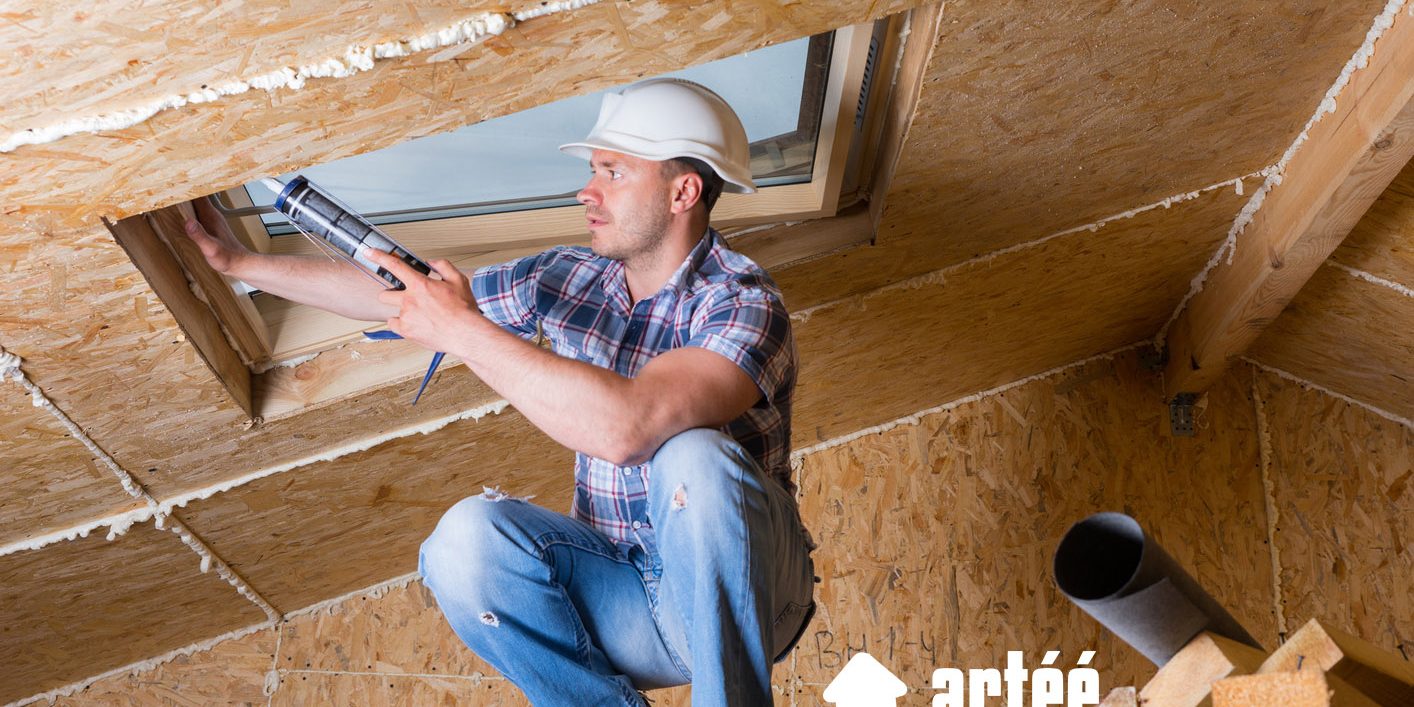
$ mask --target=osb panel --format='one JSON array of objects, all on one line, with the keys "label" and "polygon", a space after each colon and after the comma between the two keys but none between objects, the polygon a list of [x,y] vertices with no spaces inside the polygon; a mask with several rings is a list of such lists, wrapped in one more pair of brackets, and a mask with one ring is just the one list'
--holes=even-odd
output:
[{"label": "osb panel", "polygon": [[1386,287],[1358,279],[1335,267],[1321,267],[1291,303],[1254,344],[1249,354],[1253,359],[1407,419],[1414,418],[1414,300]]},{"label": "osb panel", "polygon": [[283,624],[278,662],[280,669],[325,672],[373,672],[387,674],[441,675],[456,676],[497,675],[496,671],[470,651],[452,631],[438,607],[435,598],[420,580],[403,587],[390,589],[381,597],[354,597],[312,614],[291,619]]},{"label": "osb panel", "polygon": [[1256,378],[1272,443],[1270,468],[1277,516],[1275,543],[1280,562],[1283,611],[1291,631],[1316,617],[1394,653],[1409,655],[1414,646],[1414,522],[1414,431],[1355,406],[1264,372]]},{"label": "osb panel", "polygon": [[825,440],[1150,337],[1165,321],[1188,288],[1189,281],[1221,241],[1244,198],[1225,188],[1173,206],[1111,223],[1095,233],[1084,231],[961,269],[941,279],[848,300],[819,309],[795,329],[801,364],[793,426],[797,446]]},{"label": "osb panel", "polygon": [[20,699],[264,620],[265,615],[213,572],[203,574],[198,571],[199,558],[173,534],[142,523],[111,543],[100,534],[0,558],[0,647],[6,668],[0,675],[0,703]]},{"label": "osb panel", "polygon": [[409,677],[404,676],[313,673],[286,673],[281,676],[281,682],[270,702],[271,706],[342,705],[363,705],[369,707],[422,707],[426,705],[442,705],[449,707],[460,705],[483,705],[487,707],[513,706],[522,707],[530,705],[520,690],[503,678]]},{"label": "osb panel", "polygon": [[779,278],[797,306],[809,306],[1080,225],[1262,169],[1276,161],[1310,116],[1385,4],[1383,0],[1363,0],[1335,5],[1297,0],[1220,3],[1092,0],[1042,5],[1019,0],[977,2],[948,2],[915,114],[885,204],[876,247],[858,249],[848,258],[806,264]]},{"label": "osb panel", "polygon": [[[75,135],[39,149],[22,148],[8,155],[0,193],[20,219],[37,214],[71,225],[99,213],[126,215],[233,186],[250,180],[383,147],[414,137],[445,131],[570,95],[580,94],[903,10],[916,1],[825,3],[756,3],[738,8],[663,0],[623,1],[598,4],[531,20],[479,46],[377,62],[371,70],[340,79],[312,80],[302,90],[253,91],[214,102],[161,112],[140,126],[98,135]],[[331,15],[297,29],[305,33],[348,37],[339,17]],[[370,12],[406,18],[404,5],[386,0],[369,3]]]},{"label": "osb panel", "polygon": [[1332,257],[1335,261],[1408,286],[1414,286],[1414,162],[1410,162],[1401,172],[1365,214]]},{"label": "osb panel", "polygon": [[508,412],[456,423],[431,434],[407,436],[372,449],[265,478],[188,506],[183,519],[277,608],[289,611],[417,570],[418,548],[443,513],[459,499],[481,493],[483,486],[499,486],[515,496],[535,494],[535,503],[567,513],[573,484],[572,455],[541,434],[517,412]]},{"label": "osb panel", "polygon": [[[24,148],[8,155],[0,186],[4,204],[0,218],[0,283],[9,306],[0,318],[0,342],[26,358],[28,374],[126,468],[134,471],[160,498],[267,466],[298,459],[387,430],[391,413],[397,427],[439,418],[494,398],[462,368],[445,371],[415,411],[407,408],[416,380],[251,430],[216,381],[200,365],[165,310],[103,228],[91,222],[96,212],[132,212],[170,203],[264,175],[342,157],[525,108],[557,97],[584,92],[900,10],[910,2],[757,4],[734,13],[712,4],[689,7],[670,2],[608,2],[529,22],[484,47],[473,48],[451,60],[428,64],[425,57],[379,62],[376,69],[343,80],[312,81],[304,91],[242,96],[162,114],[133,130],[68,138],[43,150]],[[344,36],[345,27],[332,16],[327,25],[305,26],[306,31]],[[400,4],[387,14],[402,18],[406,9]]]},{"label": "osb panel", "polygon": [[[0,278],[7,296],[25,304],[0,314],[0,342],[24,359],[23,370],[107,452],[159,499],[273,465],[301,459],[356,440],[446,417],[497,398],[462,365],[443,367],[416,408],[409,405],[421,376],[412,376],[325,407],[249,428],[246,418],[196,356],[171,317],[105,229],[99,228],[79,237],[73,234],[0,246]],[[311,371],[323,364],[317,359],[303,365]],[[364,351],[378,344],[353,346]]]},{"label": "osb panel", "polygon": [[797,655],[799,677],[808,685],[826,685],[855,652],[868,651],[913,688],[926,687],[934,667],[1001,667],[1007,650],[1023,650],[1033,666],[1046,650],[1062,650],[1062,662],[1071,666],[1082,650],[1096,650],[1102,688],[1143,683],[1155,668],[1101,628],[1055,590],[1049,560],[1068,525],[1092,513],[1111,509],[1130,513],[1261,641],[1276,644],[1254,411],[1247,378],[1227,375],[1210,394],[1195,439],[1169,438],[1158,377],[1141,368],[1131,352],[1028,384],[995,396],[811,455],[801,471],[802,513],[821,547],[815,553],[819,612]]},{"label": "osb panel", "polygon": [[55,704],[60,707],[175,705],[264,705],[269,697],[265,694],[266,676],[272,668],[277,635],[274,629],[265,629],[240,638],[225,641],[206,651],[180,657],[137,675],[125,674],[101,680],[66,698],[60,698]]},{"label": "osb panel", "polygon": [[[312,615],[299,617],[284,624],[278,663],[282,671],[335,672],[369,672],[388,675],[495,677],[500,674],[466,648],[451,630],[431,594],[420,581],[415,581],[404,587],[391,589],[380,597],[355,597]],[[655,707],[686,706],[690,704],[690,686],[650,691]],[[784,696],[791,663],[787,661],[775,669],[775,681],[780,694]],[[301,672],[287,672],[285,682],[304,679]]]},{"label": "osb panel", "polygon": [[471,3],[441,0],[404,6],[367,0],[326,7],[262,0],[224,7],[187,0],[170,0],[155,4],[118,0],[85,3],[81,11],[60,4],[36,3],[25,9],[12,8],[0,28],[0,43],[9,48],[13,59],[0,72],[0,91],[9,99],[0,115],[0,133],[43,127],[80,115],[98,114],[137,106],[175,94],[187,94],[206,86],[341,56],[351,43],[365,46],[436,31],[481,12],[520,9],[538,4],[534,0]]},{"label": "osb panel", "polygon": [[106,468],[100,469],[86,448],[70,437],[68,432],[48,411],[33,407],[27,392],[15,383],[0,381],[0,464],[5,482],[0,488],[0,545],[31,538],[99,516],[129,510],[138,506]]}]

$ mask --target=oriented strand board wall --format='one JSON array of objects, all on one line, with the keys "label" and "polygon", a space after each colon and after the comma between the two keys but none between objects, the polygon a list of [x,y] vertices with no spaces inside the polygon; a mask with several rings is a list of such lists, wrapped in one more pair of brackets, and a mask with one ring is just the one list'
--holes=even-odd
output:
[{"label": "oriented strand board wall", "polygon": [[[801,473],[802,508],[822,547],[816,554],[821,612],[794,656],[775,670],[780,704],[819,704],[823,687],[855,651],[867,650],[922,694],[933,667],[995,665],[1007,649],[1024,649],[1031,659],[1052,648],[1071,661],[1080,649],[1097,648],[1103,688],[1144,681],[1154,669],[1060,597],[1049,579],[1048,563],[1056,539],[1072,520],[1098,509],[1119,509],[1134,514],[1266,645],[1275,647],[1280,629],[1320,615],[1390,650],[1409,649],[1414,630],[1407,588],[1414,580],[1414,498],[1409,450],[1414,432],[1355,407],[1244,365],[1229,372],[1199,412],[1200,435],[1192,441],[1165,437],[1157,384],[1131,353],[1095,362],[806,457]],[[225,695],[235,702],[258,702],[273,688],[273,704],[341,703],[352,694],[375,705],[452,701],[525,705],[522,695],[457,642],[420,582],[371,595],[358,597],[136,677],[122,676],[97,683],[66,704],[127,699],[158,702],[178,694]],[[1278,509],[1275,539],[1281,570],[1273,582],[1266,508]],[[658,704],[688,704],[685,689],[663,692]],[[1263,490],[1263,469],[1272,481],[1270,497]]]}]

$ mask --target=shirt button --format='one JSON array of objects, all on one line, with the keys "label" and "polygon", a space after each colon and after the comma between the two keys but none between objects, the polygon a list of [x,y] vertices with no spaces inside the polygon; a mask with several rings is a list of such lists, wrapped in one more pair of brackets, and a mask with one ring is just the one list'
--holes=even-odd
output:
[{"label": "shirt button", "polygon": [[636,530],[640,528],[641,528],[642,523],[636,520],[631,523],[632,528]]},{"label": "shirt button", "polygon": [[632,469],[628,468],[624,468],[622,473],[626,476],[628,476],[632,475]]}]

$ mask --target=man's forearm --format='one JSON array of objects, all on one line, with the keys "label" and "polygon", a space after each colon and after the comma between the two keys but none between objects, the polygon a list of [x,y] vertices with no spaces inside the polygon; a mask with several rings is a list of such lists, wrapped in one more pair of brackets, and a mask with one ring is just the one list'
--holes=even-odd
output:
[{"label": "man's forearm", "polygon": [[619,464],[644,462],[646,447],[653,445],[642,438],[642,430],[653,427],[643,401],[634,400],[633,380],[610,370],[560,356],[523,340],[479,316],[468,316],[459,328],[463,331],[457,354],[479,378],[505,397],[513,406],[553,439],[569,448]]},{"label": "man's forearm", "polygon": [[241,258],[230,271],[229,275],[263,291],[300,303],[317,307],[354,319],[369,321],[385,320],[397,314],[398,309],[377,300],[383,288],[348,263],[333,261],[325,257],[280,255],[250,253]]}]

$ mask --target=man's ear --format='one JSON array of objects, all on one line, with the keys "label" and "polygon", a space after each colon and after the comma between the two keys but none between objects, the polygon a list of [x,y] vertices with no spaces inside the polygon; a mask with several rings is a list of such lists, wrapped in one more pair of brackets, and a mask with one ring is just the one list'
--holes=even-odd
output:
[{"label": "man's ear", "polygon": [[701,176],[693,170],[689,170],[672,179],[672,194],[671,213],[687,213],[702,201],[703,194],[703,182]]}]

